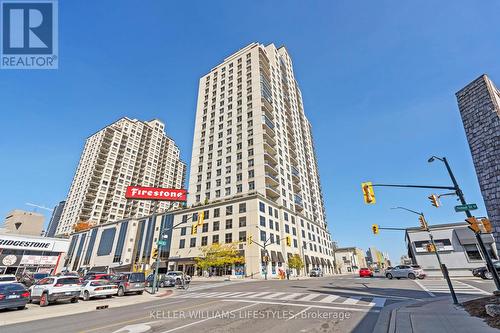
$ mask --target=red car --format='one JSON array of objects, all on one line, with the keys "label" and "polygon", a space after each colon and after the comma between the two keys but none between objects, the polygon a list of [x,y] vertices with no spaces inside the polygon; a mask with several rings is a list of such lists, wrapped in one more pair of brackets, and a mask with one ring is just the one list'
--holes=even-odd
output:
[{"label": "red car", "polygon": [[359,271],[359,276],[362,277],[373,277],[373,273],[370,269],[366,268],[361,268]]}]

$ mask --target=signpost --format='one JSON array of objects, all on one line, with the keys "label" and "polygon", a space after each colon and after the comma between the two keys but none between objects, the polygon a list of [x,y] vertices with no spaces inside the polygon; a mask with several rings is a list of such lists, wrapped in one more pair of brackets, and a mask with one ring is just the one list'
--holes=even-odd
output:
[{"label": "signpost", "polygon": [[465,204],[461,205],[458,205],[454,207],[454,208],[456,212],[463,212],[472,210],[476,210],[478,208],[476,204]]},{"label": "signpost", "polygon": [[158,246],[166,246],[167,244],[166,240],[158,240],[157,243]]}]

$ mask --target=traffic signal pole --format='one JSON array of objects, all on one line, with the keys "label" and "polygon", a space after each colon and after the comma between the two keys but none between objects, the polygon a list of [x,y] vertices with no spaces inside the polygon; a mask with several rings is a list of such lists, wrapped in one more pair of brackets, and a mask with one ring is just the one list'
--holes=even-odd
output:
[{"label": "traffic signal pole", "polygon": [[[500,278],[494,266],[490,256],[482,239],[480,233],[475,233],[476,240],[480,247],[486,262],[488,270],[491,272],[498,292],[500,289]],[[445,165],[451,180],[454,186],[454,189],[462,205],[467,205],[466,201],[462,191],[460,188],[456,179],[446,158],[445,157],[441,158],[433,157],[442,161]],[[472,217],[470,210],[466,209],[465,213],[468,218]]]}]

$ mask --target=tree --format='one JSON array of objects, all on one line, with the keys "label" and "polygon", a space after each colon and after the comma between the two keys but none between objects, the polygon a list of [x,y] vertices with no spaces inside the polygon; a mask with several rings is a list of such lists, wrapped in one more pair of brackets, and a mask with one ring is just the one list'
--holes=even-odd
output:
[{"label": "tree", "polygon": [[301,258],[298,254],[295,254],[289,258],[288,263],[288,267],[292,269],[295,268],[297,271],[298,273],[304,266],[304,264]]},{"label": "tree", "polygon": [[230,266],[234,264],[242,264],[246,262],[243,256],[241,256],[238,250],[234,244],[220,244],[216,243],[209,246],[201,247],[202,255],[195,259],[197,266],[203,270],[206,270],[211,267],[223,267]]}]

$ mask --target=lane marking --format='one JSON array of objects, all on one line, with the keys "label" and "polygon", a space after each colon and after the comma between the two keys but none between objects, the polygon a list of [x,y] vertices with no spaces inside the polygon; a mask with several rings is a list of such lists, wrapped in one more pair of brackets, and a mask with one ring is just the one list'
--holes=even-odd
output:
[{"label": "lane marking", "polygon": [[346,299],[342,304],[346,304],[353,305],[358,303],[361,298],[362,297],[351,297]]},{"label": "lane marking", "polygon": [[[206,321],[218,318],[220,318],[220,316],[213,316],[208,318],[207,318],[191,323],[181,326],[165,331],[161,332],[162,333],[167,333],[177,331],[177,330],[192,326]],[[256,305],[259,303],[253,303],[255,304],[251,304],[228,312],[228,314],[232,314],[234,312],[240,311],[246,308],[248,308]]]},{"label": "lane marking", "polygon": [[303,297],[299,299],[296,300],[298,301],[311,301],[315,298],[319,296],[322,296],[322,294],[308,294],[308,295]]},{"label": "lane marking", "polygon": [[263,297],[265,295],[270,294],[270,292],[261,292],[259,293],[255,294],[254,293],[253,298]]},{"label": "lane marking", "polygon": [[371,303],[375,305],[373,306],[380,307],[384,307],[386,300],[386,298],[374,297],[376,298],[373,298]]},{"label": "lane marking", "polygon": [[490,295],[491,293],[488,292],[474,286],[468,284],[464,282],[459,281],[455,281],[458,282],[468,287],[473,289],[486,295]]},{"label": "lane marking", "polygon": [[291,293],[291,294],[281,297],[282,300],[289,300],[299,296],[304,295],[304,293]]},{"label": "lane marking", "polygon": [[330,303],[339,298],[339,296],[335,295],[329,295],[324,298],[320,300],[319,301],[319,302],[324,303]]},{"label": "lane marking", "polygon": [[150,306],[144,307],[143,308],[143,309],[147,309],[159,307],[167,305],[175,304],[179,303],[186,302],[186,300],[178,300],[180,301],[168,302],[163,303]]},{"label": "lane marking", "polygon": [[337,310],[342,310],[358,312],[371,312],[378,313],[381,311],[369,308],[368,309],[362,308],[341,307],[321,305],[307,305],[296,303],[285,303],[266,301],[258,301],[258,302],[250,300],[232,300],[228,299],[226,300],[221,300],[224,302],[240,302],[247,303],[266,304],[275,305],[292,306],[296,306],[301,307],[308,306],[312,308],[319,308]]},{"label": "lane marking", "polygon": [[417,280],[413,280],[417,285],[429,295],[432,297],[435,297],[435,294],[434,294],[430,291],[418,281]]},{"label": "lane marking", "polygon": [[312,306],[310,306],[306,308],[294,315],[286,320],[287,321],[288,321],[295,318],[296,317],[302,313],[312,308],[310,307]]},{"label": "lane marking", "polygon": [[276,292],[278,293],[269,294],[271,295],[264,296],[264,298],[269,299],[271,299],[282,295],[286,293],[283,292]]}]

